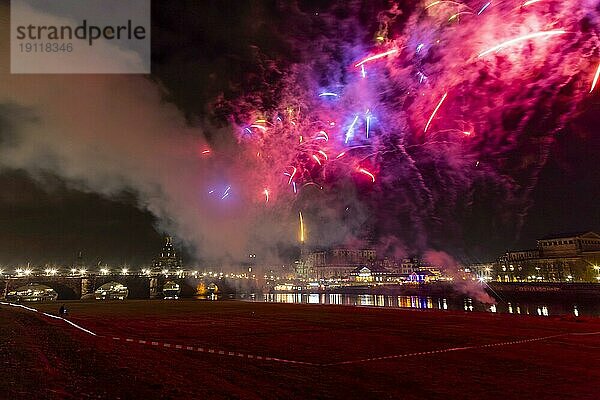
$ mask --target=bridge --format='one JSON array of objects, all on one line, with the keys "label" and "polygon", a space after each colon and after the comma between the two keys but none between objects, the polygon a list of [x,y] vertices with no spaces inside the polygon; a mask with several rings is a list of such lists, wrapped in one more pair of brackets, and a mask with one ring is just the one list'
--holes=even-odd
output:
[{"label": "bridge", "polygon": [[59,300],[76,300],[91,294],[102,285],[111,282],[117,282],[127,287],[129,292],[128,299],[144,299],[161,297],[165,283],[173,282],[179,285],[180,291],[180,297],[189,298],[199,295],[205,295],[209,293],[209,286],[216,285],[219,293],[230,294],[236,292],[236,284],[229,279],[213,277],[175,276],[156,275],[152,276],[143,275],[101,274],[91,274],[83,276],[56,276],[39,275],[17,276],[0,276],[0,297],[5,297],[8,292],[29,284],[39,284],[48,286],[57,292]]}]

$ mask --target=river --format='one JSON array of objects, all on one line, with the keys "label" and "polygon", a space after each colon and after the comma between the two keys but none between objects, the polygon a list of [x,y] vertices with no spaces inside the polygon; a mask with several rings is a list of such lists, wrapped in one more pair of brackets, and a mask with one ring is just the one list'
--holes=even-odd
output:
[{"label": "river", "polygon": [[366,294],[315,293],[270,293],[262,294],[238,295],[240,299],[252,301],[283,303],[314,304],[326,304],[352,306],[359,306],[416,309],[451,310],[455,311],[505,313],[545,317],[562,315],[583,316],[600,316],[600,299],[582,299],[558,297],[556,298],[535,300],[535,296],[528,299],[520,298],[516,300],[505,297],[496,304],[484,304],[470,297],[462,296],[449,297]]}]

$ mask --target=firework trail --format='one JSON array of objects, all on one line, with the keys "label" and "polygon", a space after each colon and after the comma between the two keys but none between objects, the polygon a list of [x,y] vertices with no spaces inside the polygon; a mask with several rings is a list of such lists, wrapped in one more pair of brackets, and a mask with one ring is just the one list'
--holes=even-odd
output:
[{"label": "firework trail", "polygon": [[[416,252],[445,245],[455,253],[464,247],[465,220],[474,219],[473,208],[491,210],[489,224],[518,230],[530,204],[530,194],[549,153],[554,135],[576,116],[597,85],[600,68],[599,7],[596,1],[523,0],[519,1],[427,1],[409,10],[396,5],[385,11],[357,2],[335,6],[317,16],[308,16],[292,6],[288,11],[290,32],[287,38],[298,61],[288,63],[279,80],[265,83],[266,90],[247,94],[227,103],[241,148],[249,156],[244,190],[254,194],[257,206],[274,205],[289,211],[289,217],[311,215],[311,240],[323,244],[357,238],[397,238],[401,246]],[[372,14],[372,26],[363,26],[351,12]],[[310,41],[294,37],[298,32],[309,32]],[[336,16],[343,7],[349,15],[343,19]]]},{"label": "firework trail", "polygon": [[299,238],[301,243],[304,243],[305,241],[305,237],[304,222],[303,218],[302,213],[303,212],[299,211],[299,233],[300,231]]}]

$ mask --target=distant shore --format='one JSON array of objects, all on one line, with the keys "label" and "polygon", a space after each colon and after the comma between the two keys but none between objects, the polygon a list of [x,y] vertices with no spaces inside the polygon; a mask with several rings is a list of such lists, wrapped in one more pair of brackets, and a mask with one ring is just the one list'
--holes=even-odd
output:
[{"label": "distant shore", "polygon": [[466,283],[438,282],[415,285],[410,284],[398,285],[359,285],[296,290],[270,290],[269,293],[311,293],[356,294],[410,295],[451,296],[465,294],[463,288],[479,289],[486,292],[492,296],[504,293],[514,296],[529,296],[533,295],[546,296],[558,295],[563,296],[574,296],[600,299],[600,283],[577,283],[555,282],[498,282],[482,283],[474,281]]}]

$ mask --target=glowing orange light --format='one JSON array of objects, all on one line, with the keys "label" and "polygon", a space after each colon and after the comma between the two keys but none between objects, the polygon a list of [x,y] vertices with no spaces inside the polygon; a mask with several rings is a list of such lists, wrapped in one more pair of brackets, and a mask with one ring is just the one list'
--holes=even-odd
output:
[{"label": "glowing orange light", "polygon": [[303,244],[305,241],[305,236],[304,223],[302,213],[303,212],[299,211],[299,215],[300,233],[300,240]]}]

